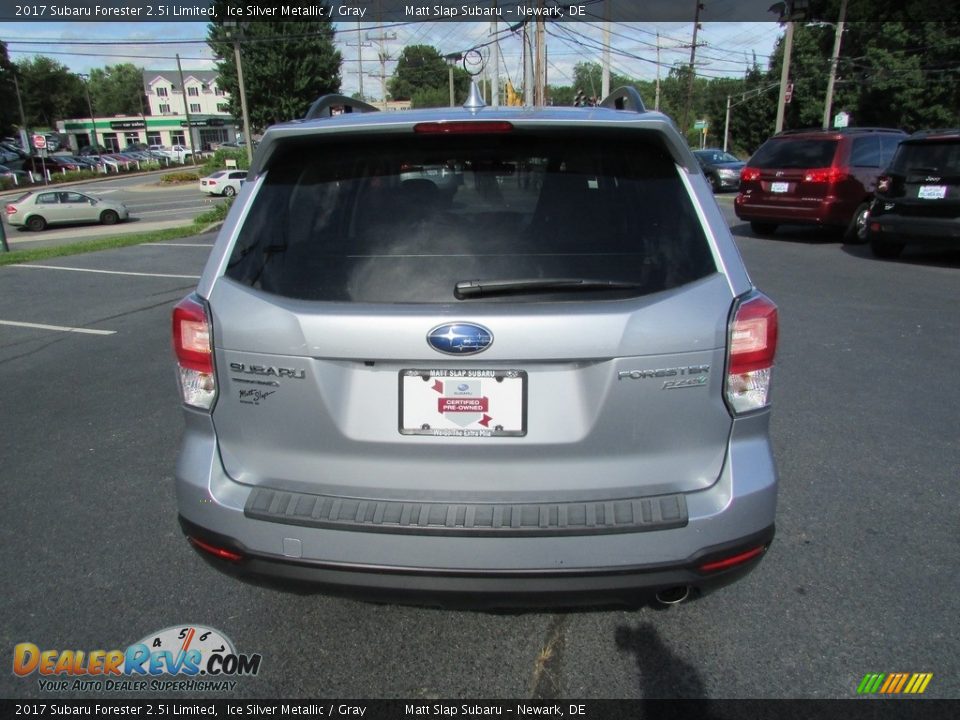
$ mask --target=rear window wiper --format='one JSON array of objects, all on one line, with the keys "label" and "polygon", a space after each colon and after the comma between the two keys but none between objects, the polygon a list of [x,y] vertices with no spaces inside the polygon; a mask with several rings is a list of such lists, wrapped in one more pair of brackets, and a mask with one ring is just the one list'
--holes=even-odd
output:
[{"label": "rear window wiper", "polygon": [[531,294],[547,292],[594,291],[636,289],[640,288],[641,284],[625,281],[573,278],[518,278],[520,279],[462,281],[455,284],[454,295],[457,299],[464,299],[517,294]]}]

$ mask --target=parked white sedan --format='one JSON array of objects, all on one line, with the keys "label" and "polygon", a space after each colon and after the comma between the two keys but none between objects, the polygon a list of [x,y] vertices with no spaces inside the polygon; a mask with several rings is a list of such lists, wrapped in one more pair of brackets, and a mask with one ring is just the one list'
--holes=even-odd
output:
[{"label": "parked white sedan", "polygon": [[239,193],[242,182],[247,176],[247,170],[221,170],[199,180],[201,191],[211,194],[221,195],[231,197]]},{"label": "parked white sedan", "polygon": [[129,211],[123,203],[107,200],[75,191],[61,191],[28,192],[6,206],[6,220],[12,226],[24,226],[33,231],[41,231],[52,224],[97,223],[112,225],[129,218]]}]

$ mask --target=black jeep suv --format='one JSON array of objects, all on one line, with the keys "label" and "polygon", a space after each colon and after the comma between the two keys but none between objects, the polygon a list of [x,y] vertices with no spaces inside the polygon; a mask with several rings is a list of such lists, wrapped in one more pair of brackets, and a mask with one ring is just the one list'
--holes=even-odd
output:
[{"label": "black jeep suv", "polygon": [[868,223],[868,237],[873,253],[881,258],[896,258],[907,244],[960,244],[960,129],[917,132],[901,143],[888,169],[878,180]]}]

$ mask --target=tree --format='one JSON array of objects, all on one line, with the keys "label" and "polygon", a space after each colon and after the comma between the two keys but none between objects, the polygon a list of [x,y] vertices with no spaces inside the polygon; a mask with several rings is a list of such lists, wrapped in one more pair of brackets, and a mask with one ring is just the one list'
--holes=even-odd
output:
[{"label": "tree", "polygon": [[[583,92],[588,98],[595,97],[602,100],[602,65],[594,62],[579,62],[574,67],[574,94],[578,91]],[[611,72],[609,81],[611,90],[627,85],[638,86],[638,81],[630,77]]]},{"label": "tree", "polygon": [[[897,127],[909,130],[960,125],[960,89],[955,81],[957,52],[960,48],[957,23],[884,22],[880,23],[847,23],[837,69],[837,76],[831,116],[842,110],[851,114],[851,125]],[[833,26],[817,27],[796,26],[790,76],[794,86],[793,100],[786,108],[784,128],[821,127],[834,31]],[[783,53],[779,45],[774,52],[768,77],[774,82],[779,76]]]},{"label": "tree", "polygon": [[[271,124],[302,117],[313,102],[321,95],[340,92],[342,56],[334,44],[334,27],[328,19],[292,22],[262,21],[243,23],[241,28],[226,27],[223,21],[214,21],[208,27],[208,43],[215,55],[220,87],[230,93],[230,111],[236,117],[241,117],[241,105],[233,39],[238,32],[241,40],[242,65],[246,95],[252,130],[262,129]],[[217,17],[226,17],[226,6],[239,6],[238,0],[215,0]]]},{"label": "tree", "polygon": [[85,92],[82,80],[57,61],[43,56],[37,56],[32,59],[20,61],[16,66],[20,81],[20,90],[27,122],[30,127],[55,128],[56,121],[68,118],[85,117],[88,113]]},{"label": "tree", "polygon": [[96,114],[104,116],[119,115],[135,115],[141,113],[145,107],[143,85],[143,69],[129,63],[125,63],[91,70],[89,82],[90,97]]},{"label": "tree", "polygon": [[16,92],[13,75],[15,68],[8,58],[6,45],[0,41],[0,97],[7,98],[6,102],[0,103],[0,132],[5,136],[11,134],[20,121],[16,100]]},{"label": "tree", "polygon": [[[447,63],[436,48],[426,45],[414,45],[405,47],[399,56],[394,75],[388,82],[388,88],[391,98],[397,100],[412,100],[415,94],[419,92],[448,88],[448,68]],[[436,100],[440,96],[433,93],[426,93]],[[449,104],[449,94],[443,104]],[[421,98],[427,97],[422,94]]]}]

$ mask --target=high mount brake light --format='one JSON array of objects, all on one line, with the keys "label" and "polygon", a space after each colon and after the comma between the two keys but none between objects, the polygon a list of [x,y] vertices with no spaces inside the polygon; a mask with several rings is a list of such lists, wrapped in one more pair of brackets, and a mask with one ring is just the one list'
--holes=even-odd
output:
[{"label": "high mount brake light", "polygon": [[727,372],[725,384],[725,395],[728,407],[734,415],[761,409],[769,405],[769,391],[778,338],[778,313],[776,305],[762,293],[754,292],[738,303],[729,325]]},{"label": "high mount brake light", "polygon": [[485,134],[508,133],[513,131],[513,124],[507,121],[454,121],[452,122],[425,122],[414,125],[413,129],[415,133],[424,134]]},{"label": "high mount brake light", "polygon": [[216,399],[217,391],[212,349],[211,326],[206,306],[198,296],[192,293],[175,306],[173,313],[173,342],[178,364],[178,374],[183,402],[189,406],[204,410],[211,410]]}]

